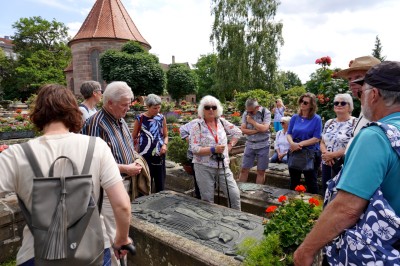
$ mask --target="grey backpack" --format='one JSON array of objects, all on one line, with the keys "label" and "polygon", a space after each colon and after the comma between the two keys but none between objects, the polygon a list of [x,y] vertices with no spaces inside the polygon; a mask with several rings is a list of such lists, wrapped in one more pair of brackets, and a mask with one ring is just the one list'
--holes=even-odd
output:
[{"label": "grey backpack", "polygon": [[[65,156],[59,156],[50,166],[48,177],[45,177],[42,173],[37,160],[31,148],[28,143],[21,144],[35,175],[32,192],[32,214],[28,211],[24,203],[18,198],[21,209],[28,226],[33,235],[34,239],[35,265],[71,265],[75,266],[86,265],[103,265],[104,240],[99,212],[94,198],[92,176],[88,173],[91,165],[96,138],[91,136],[82,172],[79,175],[75,163],[69,158]],[[73,174],[69,176],[53,177],[55,162],[61,159],[66,159],[72,164]]]}]

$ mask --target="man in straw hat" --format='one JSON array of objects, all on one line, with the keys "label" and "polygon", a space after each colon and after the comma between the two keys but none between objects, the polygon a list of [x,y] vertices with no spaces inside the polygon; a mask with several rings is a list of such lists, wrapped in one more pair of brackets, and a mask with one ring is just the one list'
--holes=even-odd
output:
[{"label": "man in straw hat", "polygon": [[[350,61],[349,68],[343,70],[336,73],[336,76],[347,79],[349,82],[349,87],[352,93],[353,97],[360,99],[362,93],[360,84],[352,83],[352,81],[364,77],[366,73],[371,67],[380,63],[380,60],[372,56],[363,56]],[[358,120],[354,127],[353,132],[353,137],[358,134],[359,130],[366,124],[370,121],[365,119],[361,112]],[[350,141],[347,147],[349,147],[351,141]]]},{"label": "man in straw hat", "polygon": [[363,78],[352,81],[362,86],[360,90],[360,96],[365,118],[371,121],[377,121],[360,131],[349,148],[340,178],[335,181],[336,187],[329,186],[327,197],[337,189],[336,196],[325,208],[314,227],[294,254],[295,265],[311,265],[314,257],[320,249],[327,245],[325,251],[329,263],[336,265],[400,265],[399,249],[400,243],[400,194],[398,190],[400,186],[400,130],[400,62],[386,61],[371,68]]}]

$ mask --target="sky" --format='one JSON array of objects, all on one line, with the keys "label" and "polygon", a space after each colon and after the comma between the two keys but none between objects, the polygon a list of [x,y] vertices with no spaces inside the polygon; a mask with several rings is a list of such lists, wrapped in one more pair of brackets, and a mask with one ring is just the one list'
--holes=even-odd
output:
[{"label": "sky", "polygon": [[[304,83],[308,80],[310,76],[319,66],[314,63],[316,59],[325,56],[329,56],[333,59],[331,67],[347,68],[349,61],[357,57],[371,54],[374,47],[376,35],[380,38],[382,46],[382,55],[387,56],[386,60],[400,60],[400,36],[398,29],[400,22],[400,0],[282,0],[274,20],[283,23],[283,32],[284,44],[280,49],[279,70],[286,71],[291,71],[297,74]],[[213,19],[211,12],[211,0],[121,0],[142,35],[152,46],[150,52],[157,55],[162,63],[171,63],[174,54],[176,62],[188,62],[194,65],[200,56],[214,52],[213,47],[209,40]],[[23,17],[40,16],[48,20],[54,19],[65,24],[69,29],[69,36],[74,37],[94,4],[96,0],[17,0],[7,1],[7,5],[2,5],[2,10],[0,14],[0,37],[14,35],[12,24]]]}]

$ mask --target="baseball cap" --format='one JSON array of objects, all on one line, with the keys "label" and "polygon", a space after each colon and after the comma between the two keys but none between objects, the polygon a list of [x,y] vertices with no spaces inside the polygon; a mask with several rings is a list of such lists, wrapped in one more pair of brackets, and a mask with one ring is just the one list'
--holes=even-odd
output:
[{"label": "baseball cap", "polygon": [[383,90],[396,91],[400,91],[400,62],[396,61],[386,61],[374,66],[366,73],[365,77],[352,81],[352,83],[356,83],[362,85],[366,83],[376,88]]}]

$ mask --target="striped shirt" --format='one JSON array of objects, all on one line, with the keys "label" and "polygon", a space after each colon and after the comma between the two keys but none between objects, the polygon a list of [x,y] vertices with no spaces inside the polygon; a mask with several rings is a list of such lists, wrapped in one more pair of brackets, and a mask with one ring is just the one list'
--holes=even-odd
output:
[{"label": "striped shirt", "polygon": [[115,119],[112,115],[103,108],[87,120],[82,128],[81,133],[86,135],[93,136],[97,136],[103,139],[107,143],[111,150],[117,164],[130,164],[134,162],[135,157],[134,146],[132,136],[129,130],[128,126],[123,118],[119,119]]}]

